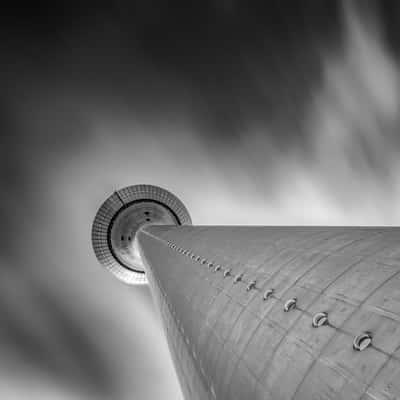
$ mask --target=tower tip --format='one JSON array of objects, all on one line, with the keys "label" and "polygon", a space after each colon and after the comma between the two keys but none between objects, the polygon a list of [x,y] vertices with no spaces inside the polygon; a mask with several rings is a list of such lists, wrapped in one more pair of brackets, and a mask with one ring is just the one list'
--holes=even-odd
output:
[{"label": "tower tip", "polygon": [[136,232],[142,227],[149,224],[166,225],[191,225],[191,218],[186,208],[178,198],[168,191],[156,186],[140,184],[123,188],[113,193],[100,207],[95,217],[92,227],[92,243],[95,254],[99,262],[119,279],[130,284],[146,284],[147,280],[144,267],[135,243]]}]

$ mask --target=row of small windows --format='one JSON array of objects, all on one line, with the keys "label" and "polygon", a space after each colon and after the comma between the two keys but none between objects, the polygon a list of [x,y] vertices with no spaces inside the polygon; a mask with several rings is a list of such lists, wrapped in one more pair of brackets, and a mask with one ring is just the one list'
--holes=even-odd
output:
[{"label": "row of small windows", "polygon": [[[207,264],[207,268],[214,268],[214,272],[221,270],[222,266],[218,264],[214,267],[214,263],[210,260],[208,263],[206,259],[196,255],[192,252],[184,249],[170,242],[167,242],[168,247],[184,255],[186,255],[191,259],[198,262],[202,265]],[[364,332],[354,337],[353,348],[358,351],[363,351],[372,344],[372,332]],[[312,318],[312,322],[311,326],[314,328],[319,328],[325,325],[331,326],[328,319],[328,313],[324,312],[317,312]],[[283,310],[285,312],[289,312],[297,308],[297,297],[292,297],[284,303]],[[263,295],[263,301],[267,301],[269,298],[273,297],[274,289],[267,289]],[[252,280],[247,283],[246,290],[249,291],[253,289],[258,289],[256,286],[256,280]],[[243,281],[243,273],[239,273],[234,276],[234,284]],[[224,278],[231,275],[231,271],[230,267],[223,270]]]}]

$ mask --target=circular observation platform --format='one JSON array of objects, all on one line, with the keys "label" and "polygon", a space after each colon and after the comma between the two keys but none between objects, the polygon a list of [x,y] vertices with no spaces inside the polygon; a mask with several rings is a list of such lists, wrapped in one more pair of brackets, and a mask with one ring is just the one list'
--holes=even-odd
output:
[{"label": "circular observation platform", "polygon": [[97,213],[92,226],[92,243],[95,254],[99,262],[119,279],[130,284],[146,284],[147,280],[144,266],[141,260],[136,241],[136,234],[141,227],[148,225],[191,225],[191,218],[186,208],[178,198],[168,191],[159,187],[150,185],[134,185],[116,191],[102,204]]}]

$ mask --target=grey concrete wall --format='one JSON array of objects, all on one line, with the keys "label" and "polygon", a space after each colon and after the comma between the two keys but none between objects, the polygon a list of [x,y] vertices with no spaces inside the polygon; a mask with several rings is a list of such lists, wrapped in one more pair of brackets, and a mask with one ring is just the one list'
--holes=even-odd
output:
[{"label": "grey concrete wall", "polygon": [[[147,266],[151,287],[162,316],[168,339],[186,399],[302,399],[384,400],[400,398],[400,228],[282,227],[172,227],[150,226],[138,235],[141,252]],[[364,331],[372,335],[372,345],[362,351],[353,350],[353,339]],[[319,312],[327,312],[329,324],[317,328],[312,327],[312,317]],[[285,313],[285,305],[291,298],[297,298],[296,307]],[[273,288],[273,294],[264,301],[264,293]]]}]

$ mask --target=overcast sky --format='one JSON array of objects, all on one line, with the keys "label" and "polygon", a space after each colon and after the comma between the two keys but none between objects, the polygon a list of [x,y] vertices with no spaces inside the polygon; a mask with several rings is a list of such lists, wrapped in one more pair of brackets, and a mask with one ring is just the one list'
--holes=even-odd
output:
[{"label": "overcast sky", "polygon": [[400,143],[399,128],[400,80],[398,44],[399,4],[395,1],[354,3],[350,1],[242,1],[228,0],[195,2],[155,1],[80,4],[76,1],[30,8],[6,10],[0,18],[1,94],[0,177],[3,189],[0,193],[1,238],[0,245],[0,393],[1,399],[180,399],[180,393],[159,320],[147,288],[125,286],[99,267],[90,245],[90,226],[99,205],[115,189],[140,182],[159,185],[173,192],[185,203],[195,224],[267,224],[398,225],[400,221]]}]

